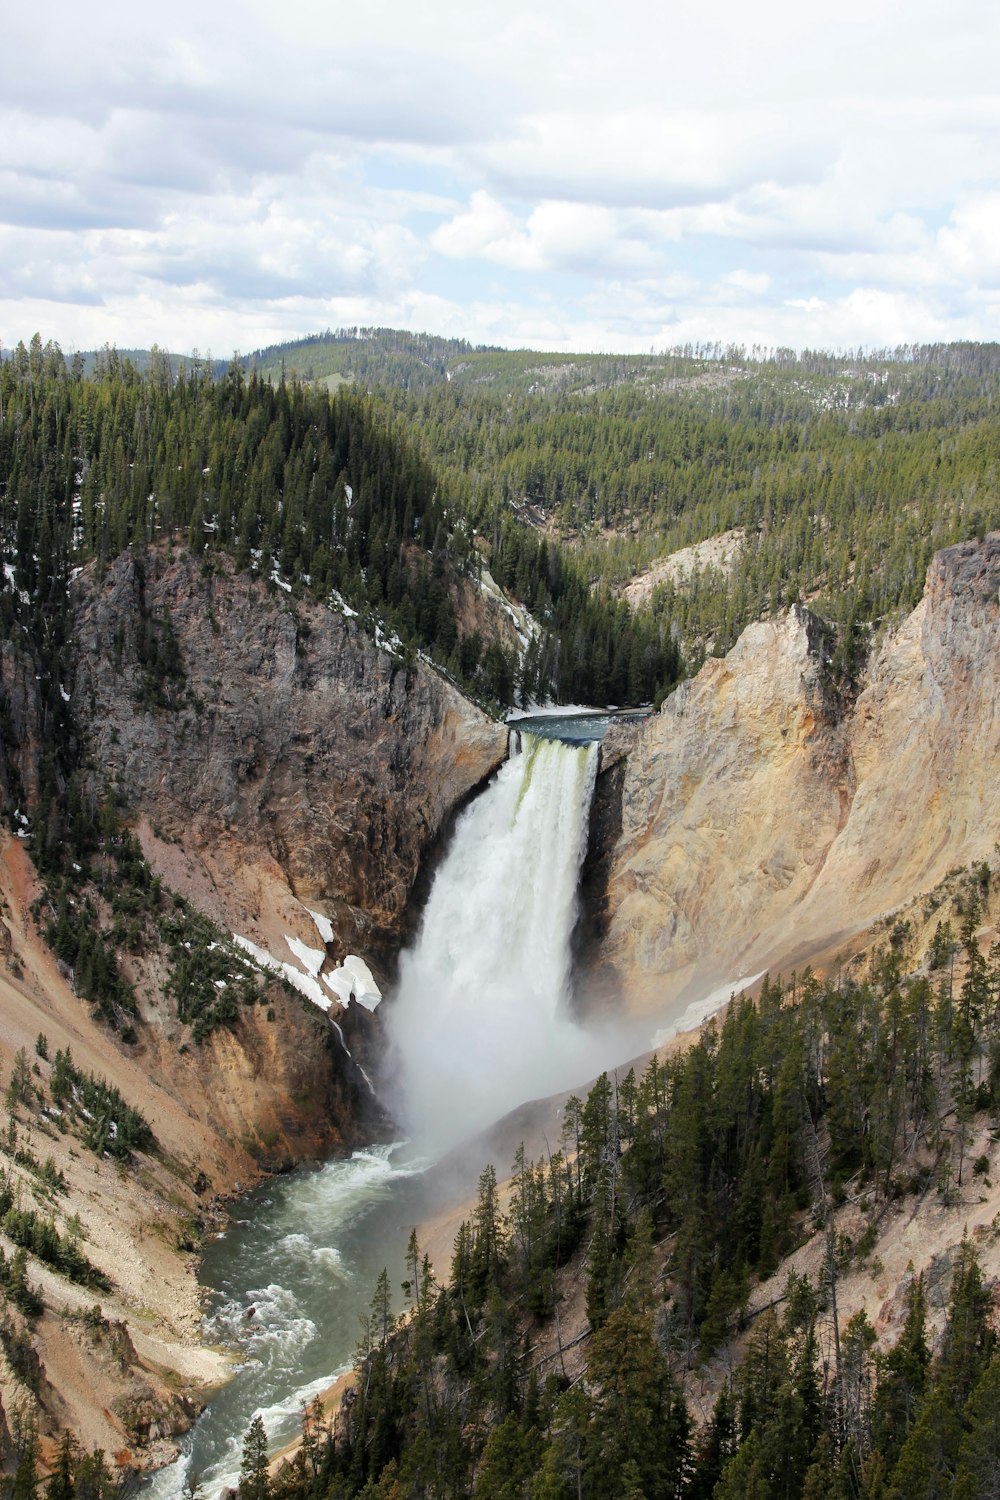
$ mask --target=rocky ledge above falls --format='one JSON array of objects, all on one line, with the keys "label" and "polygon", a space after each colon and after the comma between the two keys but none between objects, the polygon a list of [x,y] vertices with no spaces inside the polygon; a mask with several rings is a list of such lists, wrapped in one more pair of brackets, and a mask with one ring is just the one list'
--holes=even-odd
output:
[{"label": "rocky ledge above falls", "polygon": [[[419,660],[408,671],[394,655],[379,649],[352,618],[269,589],[216,558],[213,565],[153,553],[122,556],[101,580],[83,578],[76,629],[80,661],[73,696],[94,761],[146,820],[156,842],[156,857],[171,863],[170,881],[224,925],[281,942],[280,930],[298,932],[304,905],[318,907],[333,918],[337,954],[353,949],[383,959],[406,924],[408,899],[422,858],[450,813],[506,756],[507,733]],[[150,635],[172,629],[179,659],[178,675],[151,681]]]},{"label": "rocky ledge above falls", "polygon": [[593,961],[627,1005],[651,1012],[682,998],[687,1001],[745,975],[798,965],[940,880],[949,868],[991,855],[1000,830],[1000,783],[992,773],[1000,748],[1000,534],[945,550],[932,560],[923,601],[878,650],[855,706],[841,718],[827,689],[822,630],[815,618],[797,607],[779,620],[751,625],[724,660],[712,660],[639,729],[621,778],[621,830],[607,858],[607,932]]}]

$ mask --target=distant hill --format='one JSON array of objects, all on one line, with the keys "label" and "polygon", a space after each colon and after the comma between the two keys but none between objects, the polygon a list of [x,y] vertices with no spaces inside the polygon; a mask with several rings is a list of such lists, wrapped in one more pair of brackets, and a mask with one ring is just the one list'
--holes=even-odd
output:
[{"label": "distant hill", "polygon": [[[839,353],[700,344],[634,356],[509,350],[397,329],[354,327],[271,346],[238,358],[245,372],[265,385],[296,384],[327,394],[346,384],[368,393],[420,452],[488,550],[495,577],[531,605],[544,602],[543,570],[553,546],[570,549],[584,586],[618,593],[655,611],[659,635],[673,634],[693,654],[726,651],[747,624],[801,599],[844,628],[841,663],[848,677],[867,650],[870,629],[914,606],[932,553],[1000,525],[1000,344],[970,342]],[[126,362],[176,378],[182,369],[218,380],[232,364],[154,350],[87,354],[82,367],[113,371]],[[741,546],[722,569],[712,564],[719,537],[738,532]],[[664,562],[679,552],[702,560],[696,568]]]},{"label": "distant hill", "polygon": [[260,349],[243,358],[245,368],[271,380],[292,379],[323,384],[329,389],[346,380],[391,385],[410,390],[444,382],[455,364],[485,353],[503,352],[474,347],[466,341],[391,329],[354,327],[325,333]]}]

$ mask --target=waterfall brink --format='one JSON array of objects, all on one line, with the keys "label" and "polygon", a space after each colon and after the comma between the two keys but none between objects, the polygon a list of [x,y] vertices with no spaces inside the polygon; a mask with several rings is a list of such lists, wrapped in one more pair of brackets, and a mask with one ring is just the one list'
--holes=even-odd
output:
[{"label": "waterfall brink", "polygon": [[434,882],[417,941],[401,960],[398,994],[389,1016],[398,1092],[396,1110],[415,1138],[439,1149],[469,1136],[523,1101],[582,1082],[597,1062],[596,1042],[569,1018],[570,941],[577,912],[577,882],[587,840],[588,819],[599,754],[597,745],[573,746],[524,734],[522,751],[505,764],[484,794],[465,811]]}]

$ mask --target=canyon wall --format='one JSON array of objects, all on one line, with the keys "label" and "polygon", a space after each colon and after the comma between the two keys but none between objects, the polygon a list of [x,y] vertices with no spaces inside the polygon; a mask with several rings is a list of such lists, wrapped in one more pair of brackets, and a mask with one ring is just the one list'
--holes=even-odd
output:
[{"label": "canyon wall", "polygon": [[853,704],[843,707],[832,683],[827,633],[816,619],[798,606],[778,620],[752,625],[723,660],[712,660],[633,735],[621,789],[621,831],[606,858],[606,929],[595,962],[627,1007],[653,1013],[765,969],[786,970],[826,952],[900,903],[935,885],[954,866],[991,857],[1000,831],[1000,674],[1000,533],[945,550],[934,558],[919,607],[876,649],[864,687]]},{"label": "canyon wall", "polygon": [[[420,659],[405,667],[398,656],[378,648],[354,619],[234,574],[224,558],[208,564],[151,553],[141,559],[127,553],[82,594],[76,633],[80,661],[73,696],[95,764],[143,816],[146,850],[171,883],[224,925],[280,946],[286,930],[316,944],[316,930],[302,909],[317,908],[334,924],[333,955],[355,950],[385,963],[412,919],[407,906],[420,865],[456,806],[499,765],[506,753],[508,735]],[[158,706],[140,652],[142,633],[156,630],[169,614],[183,675],[162,685],[173,707]]]},{"label": "canyon wall", "polygon": [[[320,994],[313,968],[359,952],[383,978],[420,905],[413,886],[460,805],[506,755],[507,735],[426,664],[380,648],[351,615],[308,604],[232,570],[229,563],[153,552],[121,556],[103,575],[88,569],[75,581],[72,644],[50,685],[27,642],[13,638],[0,646],[0,791],[9,828],[15,810],[46,801],[37,794],[78,762],[89,785],[95,821],[109,787],[163,882],[224,929],[249,939]],[[232,1020],[200,1036],[180,1015],[171,977],[178,952],[164,946],[156,920],[140,916],[133,939],[118,939],[117,962],[134,990],[137,1015],[115,1033],[76,990],[77,973],[45,944],[40,929],[49,922],[95,923],[107,931],[136,910],[133,891],[116,907],[114,890],[78,867],[83,888],[46,892],[29,860],[36,839],[60,837],[58,815],[0,833],[0,1070],[5,1085],[22,1048],[34,1081],[11,1114],[24,1160],[3,1163],[28,1195],[41,1157],[60,1186],[49,1206],[62,1233],[72,1224],[107,1284],[99,1299],[32,1260],[28,1272],[46,1307],[29,1329],[42,1444],[67,1427],[125,1468],[165,1460],[227,1363],[203,1349],[194,1256],[203,1235],[222,1225],[215,1196],[240,1192],[265,1172],[343,1152],[394,1130],[359,1064],[378,1044],[378,1020],[357,1004],[324,1012],[279,981],[263,981],[258,1004],[239,1004]],[[80,1121],[63,1120],[50,1091],[53,1058],[70,1050],[76,1067],[108,1081],[152,1125],[157,1147],[120,1166],[83,1146]],[[0,1349],[0,1426],[20,1400],[18,1377]]]}]

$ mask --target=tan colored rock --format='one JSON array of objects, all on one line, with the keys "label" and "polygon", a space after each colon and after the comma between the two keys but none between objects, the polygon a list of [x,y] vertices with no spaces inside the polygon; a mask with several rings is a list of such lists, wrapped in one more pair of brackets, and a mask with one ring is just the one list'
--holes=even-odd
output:
[{"label": "tan colored rock", "polygon": [[661,584],[669,581],[681,587],[689,586],[697,574],[714,570],[725,575],[731,574],[744,550],[746,538],[745,528],[738,527],[678,550],[656,561],[648,569],[631,580],[620,592],[631,608],[636,609],[648,602],[656,588]]},{"label": "tan colored rock", "polygon": [[601,958],[614,969],[628,1005],[652,1012],[767,968],[776,971],[801,964],[940,880],[950,867],[989,857],[1000,832],[1000,674],[1000,534],[940,552],[929,570],[926,594],[913,614],[884,643],[871,667],[868,685],[842,722],[827,688],[823,630],[810,614],[796,607],[778,622],[751,625],[724,661],[709,661],[695,680],[682,686],[641,730],[629,758],[623,789],[622,827],[608,883],[609,927]]}]

